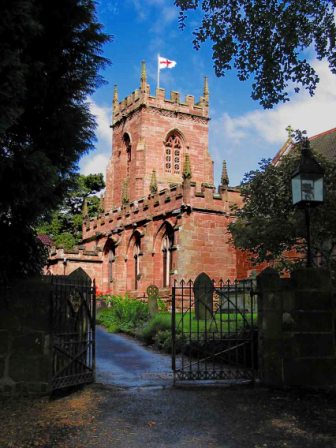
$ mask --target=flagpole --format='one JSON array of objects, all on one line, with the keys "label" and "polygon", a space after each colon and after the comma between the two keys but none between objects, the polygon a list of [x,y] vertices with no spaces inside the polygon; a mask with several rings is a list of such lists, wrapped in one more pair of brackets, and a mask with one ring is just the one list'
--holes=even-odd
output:
[{"label": "flagpole", "polygon": [[160,75],[160,66],[159,59],[160,55],[158,53],[157,58],[157,68],[158,66],[157,71],[157,89],[159,89]]}]

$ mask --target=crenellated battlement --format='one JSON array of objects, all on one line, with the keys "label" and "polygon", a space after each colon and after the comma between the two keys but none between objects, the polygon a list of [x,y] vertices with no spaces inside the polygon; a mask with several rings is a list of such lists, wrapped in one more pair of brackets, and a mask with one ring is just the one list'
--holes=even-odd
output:
[{"label": "crenellated battlement", "polygon": [[84,223],[83,230],[83,238],[84,242],[90,240],[122,232],[125,228],[136,227],[154,219],[163,218],[180,214],[186,212],[190,213],[193,209],[198,210],[202,210],[212,213],[231,215],[230,206],[239,202],[240,196],[239,192],[234,189],[229,188],[224,191],[217,193],[214,185],[204,183],[199,186],[194,182],[187,180],[180,185],[176,185],[139,199],[122,206],[114,208],[96,218],[87,219]]},{"label": "crenellated battlement", "polygon": [[155,284],[160,290],[161,297],[167,295],[172,285],[183,278],[194,278],[201,272],[206,272],[212,278],[226,277],[234,280],[238,275],[243,276],[250,270],[250,264],[237,256],[237,252],[231,243],[229,224],[235,219],[233,206],[242,207],[242,200],[239,189],[229,187],[229,179],[225,161],[219,187],[214,186],[213,162],[209,152],[209,96],[208,81],[205,77],[202,96],[197,100],[191,94],[182,98],[178,91],[167,92],[162,88],[151,89],[147,82],[146,67],[143,61],[139,88],[119,102],[117,86],[113,87],[112,152],[106,173],[106,188],[102,208],[104,212],[90,220],[84,207],[83,233],[82,246],[69,251],[59,248],[51,255],[47,273],[66,276],[80,267],[95,281],[100,293],[127,294],[136,297],[144,296],[149,285]]},{"label": "crenellated battlement", "polygon": [[176,113],[186,114],[205,118],[209,118],[209,96],[207,78],[205,78],[203,96],[201,96],[198,102],[195,102],[195,97],[188,94],[183,102],[180,96],[180,93],[176,91],[171,91],[169,97],[166,98],[166,91],[162,88],[156,88],[155,95],[151,95],[150,86],[147,82],[145,67],[143,64],[141,82],[141,86],[125,98],[120,103],[118,100],[118,96],[117,87],[115,86],[113,102],[113,110],[112,127],[121,121],[126,116],[142,107],[148,107],[165,110],[172,111]]}]

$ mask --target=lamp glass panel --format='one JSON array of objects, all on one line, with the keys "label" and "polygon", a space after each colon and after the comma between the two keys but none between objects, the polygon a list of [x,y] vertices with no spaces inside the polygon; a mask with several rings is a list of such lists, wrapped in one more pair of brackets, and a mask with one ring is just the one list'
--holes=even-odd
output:
[{"label": "lamp glass panel", "polygon": [[323,202],[323,177],[321,177],[317,179],[316,178],[314,187],[315,193],[315,201]]},{"label": "lamp glass panel", "polygon": [[299,175],[292,177],[292,201],[294,205],[299,202],[301,201],[301,182],[300,175]]},{"label": "lamp glass panel", "polygon": [[301,180],[301,200],[304,201],[314,201],[315,199],[314,180],[315,179],[311,178],[302,177]]}]

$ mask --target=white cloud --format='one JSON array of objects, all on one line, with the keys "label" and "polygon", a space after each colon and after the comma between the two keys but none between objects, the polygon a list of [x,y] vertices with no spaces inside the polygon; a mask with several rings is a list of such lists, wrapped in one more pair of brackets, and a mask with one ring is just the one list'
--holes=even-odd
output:
[{"label": "white cloud", "polygon": [[158,14],[158,18],[154,23],[151,29],[151,30],[157,34],[161,34],[165,33],[165,29],[171,22],[176,21],[177,23],[178,12],[176,8],[172,7],[165,6],[160,9],[160,14]]},{"label": "white cloud", "polygon": [[106,167],[109,159],[109,156],[106,154],[98,154],[96,155],[88,156],[84,162],[81,171],[81,173],[85,175],[99,173],[103,173],[105,178],[106,171]]},{"label": "white cloud", "polygon": [[[178,13],[178,9],[172,5],[170,0],[130,0],[137,15],[138,20],[143,21],[150,20],[151,24],[150,30],[159,35],[163,33],[167,25],[174,21],[177,21]],[[157,18],[153,23],[153,17],[157,17]]]},{"label": "white cloud", "polygon": [[100,3],[99,7],[102,12],[115,15],[118,13],[120,5],[118,4],[119,0],[101,0],[97,3]]},{"label": "white cloud", "polygon": [[90,101],[90,110],[92,114],[96,117],[97,126],[96,131],[96,135],[99,141],[105,144],[111,144],[112,136],[110,127],[111,121],[111,107],[101,106],[97,105],[94,101]]},{"label": "white cloud", "polygon": [[112,132],[110,127],[111,119],[111,107],[100,106],[93,101],[90,101],[90,108],[91,112],[96,118],[97,125],[96,134],[97,141],[96,141],[94,154],[89,154],[83,157],[80,162],[80,170],[82,174],[98,173],[101,172],[105,175],[106,167],[111,154],[112,138]]},{"label": "white cloud", "polygon": [[[227,160],[230,180],[232,185],[238,185],[243,177],[244,173],[256,168],[261,158],[272,158],[285,141],[287,137],[285,129],[289,124],[295,129],[306,129],[309,136],[325,131],[336,126],[336,76],[331,74],[326,62],[315,62],[314,65],[320,75],[320,81],[315,96],[311,97],[304,92],[293,97],[290,102],[278,106],[271,110],[264,110],[258,109],[233,117],[224,111],[218,118],[214,117],[210,124],[210,150],[215,163],[216,184],[219,182],[220,172],[223,158]],[[84,157],[80,162],[81,172],[85,174],[100,172],[105,174],[106,166],[111,154],[112,132],[110,128],[111,118],[111,108],[99,105],[91,101],[91,111],[96,117],[98,126],[96,132],[97,138],[96,149],[94,153]]]},{"label": "white cloud", "polygon": [[285,129],[289,124],[295,129],[307,130],[309,136],[325,131],[336,126],[336,76],[331,73],[326,62],[314,61],[313,65],[321,78],[314,97],[310,97],[305,91],[292,97],[290,102],[278,106],[271,110],[255,110],[236,117],[232,117],[224,112],[220,118],[214,120],[210,125],[210,137],[212,152],[217,168],[217,180],[220,176],[218,165],[221,165],[221,159],[226,158],[233,174],[234,183],[239,183],[244,173],[257,167],[257,162],[263,158],[273,157],[275,153],[285,141],[287,136]]},{"label": "white cloud", "polygon": [[[164,12],[164,16],[168,13],[168,17],[173,13],[171,12],[176,10],[176,7],[172,6],[169,0],[131,0],[131,4],[132,4],[139,19],[144,20],[151,16],[151,8],[160,8],[160,12]],[[165,21],[165,16],[164,19]]]}]

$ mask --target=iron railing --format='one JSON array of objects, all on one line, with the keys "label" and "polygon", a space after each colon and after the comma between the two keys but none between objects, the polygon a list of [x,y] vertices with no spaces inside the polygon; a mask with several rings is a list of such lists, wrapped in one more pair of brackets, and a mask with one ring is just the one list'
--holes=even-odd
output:
[{"label": "iron railing", "polygon": [[255,379],[257,367],[257,301],[254,295],[254,280],[215,282],[197,284],[197,279],[194,281],[175,283],[172,292],[172,366],[175,381],[192,380],[200,380]]},{"label": "iron railing", "polygon": [[53,352],[52,365],[52,378],[51,382],[52,390],[93,382],[95,377],[95,310],[96,306],[95,295],[95,283],[85,279],[76,279],[63,276],[53,276],[51,279],[52,284],[51,295],[51,311],[52,345]]}]

